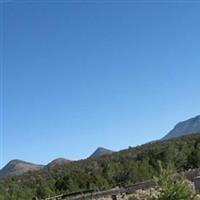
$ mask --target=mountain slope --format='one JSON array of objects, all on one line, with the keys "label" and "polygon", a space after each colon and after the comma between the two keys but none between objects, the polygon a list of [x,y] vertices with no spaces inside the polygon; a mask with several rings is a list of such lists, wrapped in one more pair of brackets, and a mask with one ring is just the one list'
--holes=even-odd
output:
[{"label": "mountain slope", "polygon": [[0,170],[0,179],[8,176],[13,176],[20,175],[24,173],[29,171],[33,171],[41,169],[43,167],[42,165],[38,165],[19,160],[13,160],[11,161],[4,167]]},{"label": "mountain slope", "polygon": [[162,139],[164,140],[173,138],[191,134],[200,132],[200,115],[198,116],[197,116],[193,118],[191,118],[185,121],[179,122],[167,135],[163,138]]},{"label": "mountain slope", "polygon": [[113,153],[114,151],[100,147],[96,149],[94,153],[89,157],[91,158],[95,158],[105,155],[109,155]]}]

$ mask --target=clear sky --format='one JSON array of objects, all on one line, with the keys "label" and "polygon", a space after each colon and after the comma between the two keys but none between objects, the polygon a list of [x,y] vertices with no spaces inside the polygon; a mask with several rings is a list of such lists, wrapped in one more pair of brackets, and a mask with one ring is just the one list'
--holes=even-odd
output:
[{"label": "clear sky", "polygon": [[200,1],[147,1],[121,0],[86,0],[28,1],[1,1],[0,5],[1,39],[1,95],[1,148],[0,168],[12,159],[21,159],[31,162],[45,164],[58,157],[63,157],[74,160],[87,157],[98,147],[102,146],[114,150],[118,150],[160,138],[164,136],[177,122],[200,114]]}]

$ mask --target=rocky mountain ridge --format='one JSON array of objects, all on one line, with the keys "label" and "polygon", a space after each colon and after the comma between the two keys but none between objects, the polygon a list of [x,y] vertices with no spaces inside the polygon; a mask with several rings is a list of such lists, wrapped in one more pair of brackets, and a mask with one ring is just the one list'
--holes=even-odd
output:
[{"label": "rocky mountain ridge", "polygon": [[197,116],[178,123],[167,135],[162,138],[162,140],[170,139],[178,137],[192,134],[197,133],[199,133],[200,131],[200,115]]}]

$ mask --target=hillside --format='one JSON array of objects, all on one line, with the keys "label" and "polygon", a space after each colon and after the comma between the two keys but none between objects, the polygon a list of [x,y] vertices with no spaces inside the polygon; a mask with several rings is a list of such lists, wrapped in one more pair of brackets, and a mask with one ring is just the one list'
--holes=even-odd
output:
[{"label": "hillside", "polygon": [[163,166],[167,166],[170,162],[174,166],[177,171],[183,171],[189,169],[200,167],[200,153],[199,149],[200,145],[200,134],[193,135],[187,136],[170,140],[162,141],[135,147],[136,148],[131,148],[118,152],[96,158],[91,158],[84,160],[73,162],[66,165],[59,165],[52,168],[44,168],[38,171],[33,171],[20,176],[9,178],[9,177],[0,182],[0,199],[7,199],[14,200],[18,199],[23,200],[31,199],[36,196],[42,198],[59,194],[91,189],[96,190],[102,190],[114,187],[118,185],[123,186],[150,179],[154,176],[158,174],[158,159],[162,162]]},{"label": "hillside", "polygon": [[164,140],[174,138],[186,135],[188,135],[200,132],[200,115],[198,116],[197,116],[193,118],[191,118],[187,120],[180,122],[162,139]]}]

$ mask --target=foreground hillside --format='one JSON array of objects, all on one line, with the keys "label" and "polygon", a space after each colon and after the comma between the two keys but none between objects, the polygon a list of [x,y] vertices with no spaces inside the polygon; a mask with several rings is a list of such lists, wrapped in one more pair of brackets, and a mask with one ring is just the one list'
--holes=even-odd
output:
[{"label": "foreground hillside", "polygon": [[151,178],[155,175],[158,175],[158,160],[161,160],[163,166],[167,166],[169,163],[173,164],[177,171],[182,171],[193,168],[196,168],[200,166],[200,133],[171,140],[157,142],[140,146],[97,158],[88,158],[90,159],[60,165],[56,165],[52,167],[46,167],[38,171],[30,172],[20,176],[12,177],[6,179],[0,182],[0,199],[3,200],[30,200],[34,197],[44,198],[50,196],[63,193],[68,193],[88,189],[101,190],[117,186],[118,185],[126,185],[146,180]]}]

